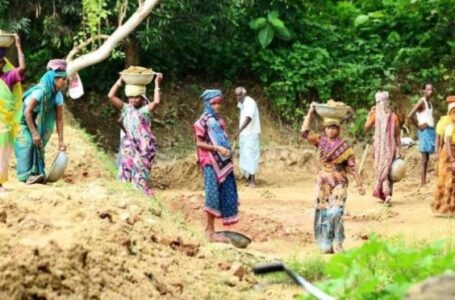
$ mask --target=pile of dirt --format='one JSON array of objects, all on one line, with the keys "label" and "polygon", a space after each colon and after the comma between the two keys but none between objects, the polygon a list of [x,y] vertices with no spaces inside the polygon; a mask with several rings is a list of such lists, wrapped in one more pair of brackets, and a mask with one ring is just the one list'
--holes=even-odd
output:
[{"label": "pile of dirt", "polygon": [[[315,151],[313,150],[295,147],[268,147],[261,150],[260,169],[258,179],[259,184],[266,186],[284,186],[300,182],[309,179],[316,168]],[[154,186],[160,189],[186,189],[194,191],[203,189],[203,179],[201,171],[197,163],[197,158],[195,154],[192,154],[183,159],[170,161],[157,161],[152,170],[152,182]],[[237,179],[242,179],[242,174],[238,167],[238,150],[234,158],[235,172]]]},{"label": "pile of dirt", "polygon": [[[187,224],[168,214],[159,201],[150,199],[126,185],[119,184],[109,170],[99,160],[103,157],[79,130],[65,125],[65,134],[70,162],[65,180],[53,184],[29,186],[21,183],[16,183],[14,178],[5,186],[11,190],[0,195],[0,299],[54,299],[71,297],[81,299],[137,299],[162,297],[172,299],[220,298],[259,297],[253,287],[257,281],[248,269],[259,259],[228,245],[215,245],[207,243],[200,232],[196,234],[189,229]],[[54,135],[48,147],[47,160],[51,161],[57,149],[56,139]],[[236,267],[226,269],[226,265]]]},{"label": "pile of dirt", "polygon": [[[277,187],[297,185],[306,180],[314,181],[314,175],[317,169],[317,150],[308,146],[303,141],[301,145],[287,146],[264,147],[261,149],[259,170],[257,178],[260,185],[270,187]],[[152,181],[155,186],[160,189],[187,189],[192,191],[203,190],[203,177],[197,163],[197,158],[195,154],[190,154],[186,158],[172,161],[160,160],[153,166],[152,173]],[[416,147],[402,150],[406,162],[407,176],[400,182],[396,185],[415,184],[419,178],[421,159],[421,155]],[[374,165],[373,156],[370,146],[370,151],[367,156],[363,167],[362,176],[363,181],[367,184],[373,181],[374,177],[373,169]],[[242,175],[238,165],[239,158],[237,150],[234,159],[235,173],[238,180],[242,180]],[[428,178],[435,176],[435,167],[434,160],[429,161]],[[363,149],[359,147],[356,150],[357,165],[359,164],[363,153]]]}]

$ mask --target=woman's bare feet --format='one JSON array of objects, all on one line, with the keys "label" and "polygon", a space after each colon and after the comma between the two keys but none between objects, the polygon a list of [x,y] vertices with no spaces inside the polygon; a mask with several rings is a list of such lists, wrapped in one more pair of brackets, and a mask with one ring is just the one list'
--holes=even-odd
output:
[{"label": "woman's bare feet", "polygon": [[392,198],[391,196],[387,196],[385,200],[384,201],[384,206],[389,207],[391,206],[391,202]]},{"label": "woman's bare feet", "polygon": [[250,182],[246,185],[251,188],[255,188],[257,186],[255,182]]},{"label": "woman's bare feet", "polygon": [[230,243],[232,241],[226,237],[220,234],[213,232],[206,232],[207,237],[210,242],[226,243]]},{"label": "woman's bare feet", "polygon": [[321,253],[324,254],[332,254],[334,253],[333,248],[328,248],[330,249],[321,249]]},{"label": "woman's bare feet", "polygon": [[336,243],[338,244],[335,244],[334,248],[334,252],[337,253],[344,252],[344,249],[341,243]]}]

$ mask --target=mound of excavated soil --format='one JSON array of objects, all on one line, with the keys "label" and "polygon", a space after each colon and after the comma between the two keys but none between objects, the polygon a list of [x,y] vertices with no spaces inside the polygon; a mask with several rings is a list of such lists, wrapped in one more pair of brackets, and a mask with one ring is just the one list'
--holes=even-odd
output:
[{"label": "mound of excavated soil", "polygon": [[[314,181],[314,175],[316,171],[317,158],[317,154],[315,149],[309,147],[302,141],[302,147],[291,146],[279,147],[269,147],[261,149],[260,164],[257,178],[260,185],[267,187],[277,187],[297,185],[301,184],[305,180]],[[200,169],[197,164],[197,158],[195,154],[191,154],[184,159],[169,161],[158,161],[152,169],[152,181],[155,186],[160,189],[187,189],[195,191],[203,189],[203,179]],[[414,183],[418,177],[420,170],[421,156],[416,146],[402,151],[406,162],[407,170],[407,175],[401,183]],[[364,164],[362,174],[362,178],[368,185],[373,179],[373,160],[372,149],[371,146]],[[238,150],[234,158],[235,172],[237,179],[242,179],[242,175],[238,167]],[[356,152],[357,169],[359,168],[364,149],[357,147]],[[434,161],[430,159],[428,177],[434,176]]]},{"label": "mound of excavated soil", "polygon": [[[260,169],[258,179],[260,184],[264,186],[283,186],[296,183],[305,179],[311,178],[313,170],[316,168],[316,162],[314,158],[314,151],[306,149],[284,147],[265,148],[261,152]],[[192,154],[184,159],[171,161],[158,161],[152,170],[152,183],[157,187],[161,189],[182,189],[199,190],[203,189],[203,179],[200,169],[197,164],[196,154]],[[234,159],[235,167],[235,172],[237,179],[241,179],[242,175],[238,167],[238,153]]]},{"label": "mound of excavated soil", "polygon": [[[115,181],[114,177],[100,161],[101,156],[79,130],[66,125],[65,133],[70,163],[64,180],[53,184],[30,186],[16,182],[14,178],[5,186],[11,190],[0,196],[0,295],[0,299],[146,299],[162,297],[172,299],[211,299],[247,297],[258,298],[257,292],[252,288],[256,283],[255,277],[248,271],[251,264],[257,260],[254,256],[226,245],[206,244],[201,232],[194,234],[184,222],[169,215],[157,200],[153,200],[130,188]],[[48,162],[55,154],[56,136],[48,146]]]}]

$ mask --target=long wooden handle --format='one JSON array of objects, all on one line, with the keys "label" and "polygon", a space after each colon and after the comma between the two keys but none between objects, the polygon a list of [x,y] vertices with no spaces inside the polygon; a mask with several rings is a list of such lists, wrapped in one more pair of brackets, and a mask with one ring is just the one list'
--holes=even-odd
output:
[{"label": "long wooden handle", "polygon": [[360,176],[363,170],[364,163],[366,159],[366,157],[368,153],[369,147],[371,145],[367,144],[364,151],[360,165],[358,171],[358,173]]}]

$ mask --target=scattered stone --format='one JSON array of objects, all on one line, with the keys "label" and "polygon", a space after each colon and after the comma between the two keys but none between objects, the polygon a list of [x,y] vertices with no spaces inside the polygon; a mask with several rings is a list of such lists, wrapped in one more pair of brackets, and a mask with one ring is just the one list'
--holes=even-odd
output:
[{"label": "scattered stone", "polygon": [[178,291],[176,292],[180,294],[184,292],[183,291],[184,285],[182,283],[178,282],[179,283],[173,283],[172,286]]},{"label": "scattered stone", "polygon": [[111,212],[105,211],[103,212],[99,212],[98,214],[101,219],[108,219],[110,223],[114,223],[113,218]]},{"label": "scattered stone", "polygon": [[446,300],[455,299],[455,273],[451,272],[438,276],[429,278],[423,282],[413,286],[409,290],[405,298],[407,300],[431,300],[435,299],[442,300]]},{"label": "scattered stone", "polygon": [[161,209],[156,207],[151,207],[150,210],[150,212],[154,215],[158,217],[160,217],[162,213]]},{"label": "scattered stone", "polygon": [[126,219],[126,221],[129,225],[133,225],[137,222],[141,220],[141,217],[138,215],[133,215],[135,216],[131,216]]},{"label": "scattered stone", "polygon": [[156,289],[160,294],[161,295],[165,295],[169,293],[170,291],[164,283],[160,282],[157,280],[155,280],[155,285]]},{"label": "scattered stone", "polygon": [[7,213],[5,211],[1,211],[0,214],[0,223],[6,223],[7,219]]},{"label": "scattered stone", "polygon": [[119,215],[119,219],[122,221],[127,221],[130,217],[130,213],[128,212],[123,212]]},{"label": "scattered stone", "polygon": [[222,282],[226,285],[231,287],[235,287],[239,282],[239,279],[236,277],[232,275],[228,275],[223,277]]},{"label": "scattered stone", "polygon": [[243,280],[242,279],[248,271],[247,270],[242,264],[238,263],[234,263],[231,267],[230,270],[231,274],[232,274],[237,277],[241,280]]},{"label": "scattered stone", "polygon": [[228,262],[225,261],[218,263],[218,266],[220,270],[226,271],[230,270],[232,265]]},{"label": "scattered stone", "polygon": [[127,208],[127,204],[128,204],[126,200],[123,199],[119,201],[118,202],[117,206],[122,209],[126,209]]},{"label": "scattered stone", "polygon": [[169,242],[168,244],[171,249],[182,252],[186,255],[191,257],[196,255],[199,251],[199,247],[201,247],[197,244],[185,244],[179,236],[178,238]]}]

